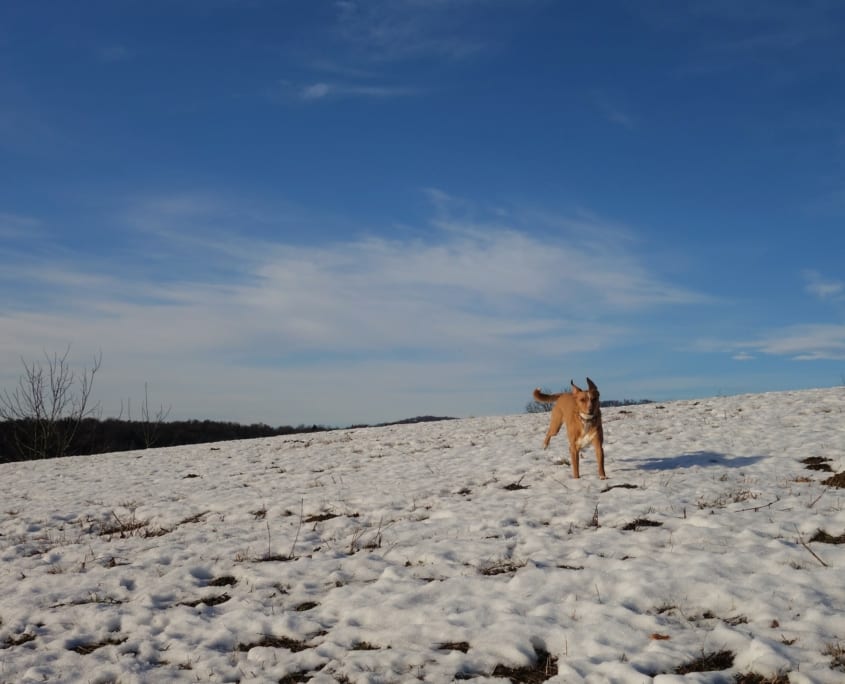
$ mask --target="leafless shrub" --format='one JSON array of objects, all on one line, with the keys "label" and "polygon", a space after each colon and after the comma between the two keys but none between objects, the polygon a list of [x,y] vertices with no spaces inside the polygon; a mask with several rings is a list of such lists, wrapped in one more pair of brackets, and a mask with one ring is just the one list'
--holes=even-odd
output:
[{"label": "leafless shrub", "polygon": [[[144,398],[141,404],[141,418],[140,422],[141,438],[145,449],[154,446],[158,439],[161,426],[167,420],[172,408],[170,406],[165,410],[162,404],[154,415],[150,410],[149,398],[148,383],[144,382]],[[126,403],[127,421],[133,422],[131,398]],[[122,418],[124,411],[124,405],[121,399],[120,413],[118,419]],[[210,450],[218,450],[215,446]]]},{"label": "leafless shrub", "polygon": [[724,508],[733,503],[740,503],[745,501],[757,499],[760,495],[748,489],[736,489],[719,494],[715,499],[711,500],[699,499],[697,502],[699,509],[716,508]]},{"label": "leafless shrub", "polygon": [[83,420],[100,412],[99,404],[89,406],[94,379],[101,366],[102,352],[95,356],[91,367],[83,370],[79,377],[72,371],[68,359],[70,347],[61,355],[55,353],[51,356],[45,352],[43,362],[22,360],[24,372],[13,391],[5,390],[0,395],[0,420],[10,421],[14,427],[13,436],[15,446],[21,456],[27,459],[39,459],[65,456]]},{"label": "leafless shrub", "polygon": [[829,642],[822,651],[822,654],[831,658],[830,668],[836,670],[841,671],[845,671],[845,646],[839,642]]}]

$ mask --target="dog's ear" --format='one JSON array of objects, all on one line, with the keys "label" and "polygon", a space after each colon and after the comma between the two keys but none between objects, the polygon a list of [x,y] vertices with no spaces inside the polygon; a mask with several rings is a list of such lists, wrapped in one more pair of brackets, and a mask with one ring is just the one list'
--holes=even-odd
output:
[{"label": "dog's ear", "polygon": [[583,390],[576,385],[575,386],[574,380],[571,380],[571,387],[573,392],[582,392]]},{"label": "dog's ear", "polygon": [[591,390],[597,390],[597,388],[594,382],[588,377],[586,379],[588,387]]}]

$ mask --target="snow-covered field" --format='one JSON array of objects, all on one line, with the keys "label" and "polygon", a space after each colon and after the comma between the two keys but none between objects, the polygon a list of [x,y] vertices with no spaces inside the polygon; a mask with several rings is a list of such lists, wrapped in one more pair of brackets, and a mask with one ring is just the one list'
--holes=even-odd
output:
[{"label": "snow-covered field", "polygon": [[[845,389],[837,388],[604,409],[608,481],[598,481],[592,450],[586,450],[577,482],[560,462],[567,450],[563,433],[542,451],[547,414],[492,417],[0,465],[0,682],[390,682],[506,681],[597,682],[746,681],[845,682],[845,546],[813,539],[820,529],[835,538],[845,533],[845,490],[821,482],[845,469]],[[832,472],[807,469],[802,459],[824,457]]]}]

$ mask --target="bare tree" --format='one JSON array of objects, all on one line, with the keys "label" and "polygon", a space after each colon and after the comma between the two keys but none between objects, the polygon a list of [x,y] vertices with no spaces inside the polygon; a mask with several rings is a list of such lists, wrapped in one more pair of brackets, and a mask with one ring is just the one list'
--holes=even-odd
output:
[{"label": "bare tree", "polygon": [[542,413],[551,411],[553,404],[544,402],[539,402],[535,400],[531,400],[526,404],[525,409],[526,413]]},{"label": "bare tree", "polygon": [[37,459],[65,456],[81,423],[86,418],[91,417],[99,411],[99,404],[89,406],[95,376],[101,366],[102,358],[101,351],[94,357],[92,367],[83,370],[78,378],[68,363],[69,345],[63,355],[44,353],[44,361],[28,362],[22,358],[24,372],[13,391],[5,390],[0,395],[0,419],[13,422],[15,444],[22,458]]},{"label": "bare tree", "polygon": [[145,393],[144,400],[141,407],[141,413],[143,428],[143,435],[145,448],[149,448],[154,445],[158,437],[158,432],[161,425],[169,416],[172,406],[170,406],[165,410],[161,404],[155,416],[151,416],[149,407],[148,392],[148,386],[145,381]]},{"label": "bare tree", "polygon": [[524,410],[528,413],[539,413],[550,412],[553,406],[553,402],[540,402],[533,399],[527,403]]}]

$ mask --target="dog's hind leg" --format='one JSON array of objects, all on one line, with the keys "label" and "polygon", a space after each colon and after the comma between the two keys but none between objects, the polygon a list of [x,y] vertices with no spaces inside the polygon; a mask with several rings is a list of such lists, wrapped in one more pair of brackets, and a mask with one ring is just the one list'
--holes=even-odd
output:
[{"label": "dog's hind leg", "polygon": [[563,424],[562,416],[553,411],[552,414],[550,424],[544,440],[544,449],[548,448],[551,438],[558,434]]}]

